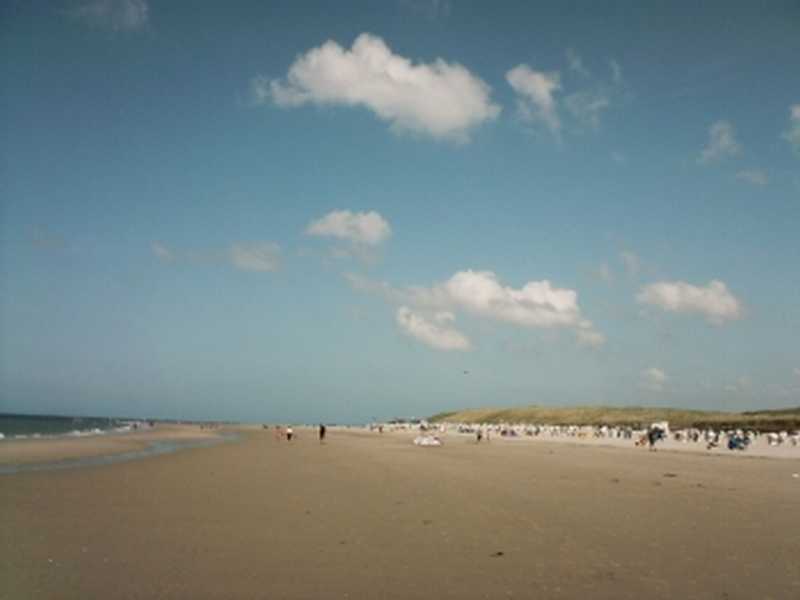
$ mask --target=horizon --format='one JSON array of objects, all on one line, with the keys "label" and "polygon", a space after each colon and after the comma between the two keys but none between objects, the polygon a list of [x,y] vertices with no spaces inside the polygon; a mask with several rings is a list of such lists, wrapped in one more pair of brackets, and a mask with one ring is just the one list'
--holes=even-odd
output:
[{"label": "horizon", "polygon": [[799,407],[800,251],[800,8],[796,2],[713,2],[690,6],[630,2],[541,6],[514,0],[499,7],[448,0],[341,3],[332,15],[328,3],[198,3],[187,6],[150,0],[58,0],[40,3],[11,2],[0,8],[0,80],[4,91],[0,220],[0,413],[57,415],[126,414],[133,418],[250,422],[362,422],[490,406],[612,406],[736,412]]}]

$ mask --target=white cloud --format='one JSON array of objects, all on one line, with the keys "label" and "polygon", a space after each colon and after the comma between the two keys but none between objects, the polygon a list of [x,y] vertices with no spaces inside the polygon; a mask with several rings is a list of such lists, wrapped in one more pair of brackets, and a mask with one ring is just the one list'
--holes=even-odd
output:
[{"label": "white cloud", "polygon": [[627,164],[627,157],[623,154],[615,151],[611,153],[611,156],[612,160],[618,164],[622,165]]},{"label": "white cloud", "polygon": [[254,242],[246,243],[240,242],[232,245],[229,254],[230,261],[233,266],[238,269],[247,271],[266,272],[271,272],[279,269],[281,260],[281,252],[278,244],[271,242]]},{"label": "white cloud", "polygon": [[438,59],[431,63],[414,64],[408,59],[393,53],[380,37],[364,33],[358,36],[349,50],[330,40],[298,57],[290,67],[285,81],[256,76],[251,82],[253,100],[259,104],[271,100],[280,107],[289,108],[311,103],[321,105],[363,106],[375,113],[379,118],[390,123],[394,132],[412,132],[464,142],[472,128],[497,117],[502,109],[491,101],[489,86],[461,65]]},{"label": "white cloud", "polygon": [[620,258],[626,271],[630,277],[638,275],[642,267],[642,261],[636,254],[630,251],[624,251],[620,253]]},{"label": "white cloud", "polygon": [[151,248],[155,256],[162,260],[166,261],[170,261],[175,259],[174,253],[167,247],[163,244],[159,242],[154,242],[151,244]]},{"label": "white cloud", "polygon": [[525,64],[521,64],[506,72],[506,78],[508,82],[518,95],[517,99],[520,115],[526,120],[543,122],[558,139],[561,126],[555,95],[561,88],[559,73],[547,73],[535,71]]},{"label": "white cloud", "polygon": [[741,318],[743,314],[743,308],[740,300],[731,293],[724,282],[717,280],[712,280],[707,286],[695,286],[682,281],[665,281],[647,285],[642,288],[636,298],[639,303],[648,304],[669,312],[688,313],[698,313],[704,315],[709,322],[715,325],[722,325],[727,321]]},{"label": "white cloud", "polygon": [[585,91],[571,94],[565,98],[565,103],[567,108],[574,117],[583,124],[592,128],[597,129],[600,124],[600,116],[602,112],[610,107],[610,99],[603,91]]},{"label": "white cloud", "polygon": [[735,131],[731,123],[727,121],[722,120],[713,123],[709,130],[709,142],[702,151],[698,163],[703,164],[717,161],[727,157],[739,155],[741,151],[741,147],[735,138]]},{"label": "white cloud", "polygon": [[790,107],[790,128],[781,135],[792,146],[795,151],[800,152],[800,104],[795,104]]},{"label": "white cloud", "polygon": [[92,0],[81,4],[71,11],[72,16],[92,26],[117,31],[132,31],[142,29],[147,25],[149,9],[146,0]]},{"label": "white cloud", "polygon": [[754,185],[762,186],[767,185],[769,181],[766,172],[760,169],[747,169],[738,172],[736,175],[736,179]]},{"label": "white cloud", "polygon": [[466,270],[455,273],[448,281],[428,287],[415,286],[399,289],[352,274],[345,276],[355,289],[379,294],[391,303],[408,304],[425,309],[443,311],[460,310],[481,318],[533,328],[549,328],[562,327],[574,329],[581,345],[599,346],[606,340],[595,329],[591,322],[584,318],[577,301],[577,292],[570,289],[556,288],[547,280],[528,282],[520,289],[503,286],[493,272]]},{"label": "white cloud", "polygon": [[793,374],[798,377],[800,377],[800,368],[796,367],[793,370]]},{"label": "white cloud", "polygon": [[518,113],[523,120],[545,125],[560,143],[563,130],[569,133],[580,133],[588,128],[599,129],[602,114],[624,99],[624,86],[621,67],[616,61],[610,59],[611,81],[604,81],[593,76],[585,66],[579,54],[569,47],[566,51],[567,73],[567,82],[570,81],[569,73],[579,73],[586,88],[573,91],[562,97],[561,93],[567,94],[562,85],[561,73],[557,71],[552,72],[536,71],[526,64],[520,64],[506,72],[506,79],[516,93]]},{"label": "white cloud", "polygon": [[377,246],[391,236],[391,228],[388,222],[378,213],[374,211],[366,212],[352,212],[348,210],[334,210],[323,217],[309,224],[305,230],[308,235],[338,238],[356,244],[362,244],[368,246]]},{"label": "white cloud", "polygon": [[646,390],[656,392],[662,392],[668,379],[669,379],[663,370],[655,367],[651,367],[642,371],[640,375],[640,387]]},{"label": "white cloud", "polygon": [[446,295],[458,306],[476,315],[529,327],[577,326],[581,321],[580,310],[577,303],[577,294],[574,290],[554,288],[548,280],[527,282],[520,290],[502,286],[493,272],[468,270],[457,273],[441,286]]},{"label": "white cloud", "polygon": [[446,325],[454,320],[452,313],[439,313],[436,317],[437,322],[433,322],[405,306],[401,306],[396,313],[396,321],[404,332],[425,344],[440,350],[458,350],[463,351],[471,349],[471,342],[464,334]]}]

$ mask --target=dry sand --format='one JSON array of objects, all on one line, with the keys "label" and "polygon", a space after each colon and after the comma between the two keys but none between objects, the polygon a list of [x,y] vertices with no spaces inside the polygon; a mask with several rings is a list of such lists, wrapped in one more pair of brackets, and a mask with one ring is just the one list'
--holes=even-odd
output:
[{"label": "dry sand", "polygon": [[302,431],[294,443],[276,441],[272,432],[252,430],[242,441],[106,466],[0,476],[1,598],[426,598],[800,598],[800,485],[798,460],[716,456],[553,443],[518,444],[501,440],[476,446],[470,438],[451,436],[443,448],[421,448],[411,445],[411,435],[330,430],[328,443],[320,446],[313,431]]}]

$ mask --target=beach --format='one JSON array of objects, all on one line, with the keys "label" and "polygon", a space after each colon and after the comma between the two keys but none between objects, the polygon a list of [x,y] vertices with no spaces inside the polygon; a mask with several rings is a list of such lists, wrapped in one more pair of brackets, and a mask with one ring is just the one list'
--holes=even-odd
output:
[{"label": "beach", "polygon": [[471,436],[448,435],[442,448],[415,447],[412,432],[383,433],[331,428],[325,444],[319,444],[314,430],[302,429],[292,443],[277,439],[272,430],[240,429],[240,440],[108,465],[0,476],[2,550],[0,598],[591,598],[800,598],[800,479],[800,459],[647,450],[600,445],[495,439],[478,445]]},{"label": "beach", "polygon": [[195,425],[157,424],[157,425],[123,433],[106,432],[102,434],[83,436],[69,436],[63,435],[46,438],[9,439],[0,441],[0,467],[12,465],[24,466],[45,463],[52,463],[84,459],[91,457],[110,456],[143,451],[156,442],[165,442],[188,443],[201,440],[212,440],[218,437],[214,430]]}]

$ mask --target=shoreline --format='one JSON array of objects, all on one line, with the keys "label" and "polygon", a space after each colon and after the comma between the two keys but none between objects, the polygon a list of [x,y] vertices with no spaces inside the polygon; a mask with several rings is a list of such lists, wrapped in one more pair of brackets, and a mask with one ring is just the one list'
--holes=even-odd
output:
[{"label": "shoreline", "polygon": [[126,456],[130,459],[168,452],[194,445],[224,441],[227,433],[235,433],[236,428],[214,429],[202,429],[196,425],[156,424],[153,428],[86,436],[63,436],[4,439],[0,444],[0,474],[14,473],[24,471],[108,463]]},{"label": "shoreline", "polygon": [[[44,471],[112,464],[176,452],[185,449],[210,446],[240,438],[245,434],[262,431],[262,427],[254,425],[238,425],[211,429],[191,424],[156,424],[152,429],[73,437],[67,436],[0,440],[0,476],[32,471]],[[700,442],[682,442],[669,439],[657,442],[656,453],[738,459],[785,460],[800,460],[800,446],[771,446],[763,439],[756,440],[746,451],[730,450],[722,446],[709,450]],[[485,438],[479,445],[490,445],[528,447],[555,445],[579,448],[604,448],[631,451],[635,454],[649,453],[646,447],[636,447],[631,439],[540,435],[507,437],[494,434],[488,442]],[[402,439],[411,445],[414,437],[421,433],[415,429],[386,430],[383,435],[364,428],[332,426],[327,429],[334,434],[368,438],[375,437]],[[444,432],[428,431],[433,435],[438,435],[446,445],[476,445],[474,435],[448,429]],[[303,436],[316,438],[316,428],[296,427],[296,432]]]}]

